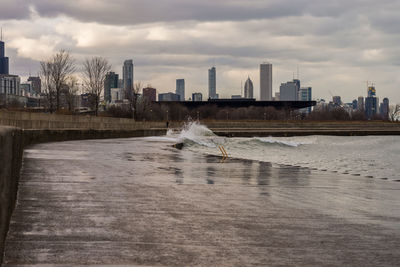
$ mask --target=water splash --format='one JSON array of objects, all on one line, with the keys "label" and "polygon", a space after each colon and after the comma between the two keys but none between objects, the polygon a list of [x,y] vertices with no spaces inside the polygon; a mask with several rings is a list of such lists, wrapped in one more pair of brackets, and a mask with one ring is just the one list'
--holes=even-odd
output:
[{"label": "water splash", "polygon": [[225,138],[219,137],[213,133],[210,129],[196,121],[190,121],[185,123],[180,133],[179,132],[178,140],[179,140],[187,145],[191,145],[196,144],[203,146],[210,147],[214,147],[225,142]]}]

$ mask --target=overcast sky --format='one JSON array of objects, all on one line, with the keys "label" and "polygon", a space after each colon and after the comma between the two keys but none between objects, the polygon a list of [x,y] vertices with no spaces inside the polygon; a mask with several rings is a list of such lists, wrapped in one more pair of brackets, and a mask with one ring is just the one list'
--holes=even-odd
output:
[{"label": "overcast sky", "polygon": [[37,74],[40,60],[44,60],[60,49],[67,49],[80,62],[87,57],[99,55],[105,57],[112,63],[114,71],[121,74],[123,60],[134,59],[134,80],[157,87],[158,92],[174,91],[177,78],[185,78],[187,98],[193,92],[200,92],[208,96],[208,68],[215,64],[217,71],[217,92],[223,97],[241,93],[241,84],[250,76],[255,86],[255,96],[259,98],[259,64],[263,62],[273,63],[273,92],[279,91],[280,83],[291,80],[298,67],[302,86],[313,86],[313,98],[331,99],[331,94],[341,96],[344,101],[349,102],[361,95],[366,96],[366,81],[373,81],[376,85],[378,98],[389,97],[392,103],[400,103],[400,77],[399,73],[400,57],[400,1],[394,0],[231,0],[79,0],[72,1],[55,0],[0,0],[0,24],[3,28],[6,52],[10,58],[10,72],[25,77],[30,73]]}]

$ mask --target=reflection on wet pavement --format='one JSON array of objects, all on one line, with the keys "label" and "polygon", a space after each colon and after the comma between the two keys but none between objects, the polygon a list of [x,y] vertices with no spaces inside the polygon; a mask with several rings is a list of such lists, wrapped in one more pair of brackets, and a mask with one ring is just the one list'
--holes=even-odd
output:
[{"label": "reflection on wet pavement", "polygon": [[171,148],[171,143],[138,138],[131,139],[78,141],[36,145],[25,152],[18,201],[7,240],[5,260],[6,266],[29,264],[155,265],[206,266],[289,265],[396,265],[400,260],[400,183],[356,176],[351,176],[286,165],[275,165],[265,162],[235,159],[228,159],[222,162],[220,157]]}]

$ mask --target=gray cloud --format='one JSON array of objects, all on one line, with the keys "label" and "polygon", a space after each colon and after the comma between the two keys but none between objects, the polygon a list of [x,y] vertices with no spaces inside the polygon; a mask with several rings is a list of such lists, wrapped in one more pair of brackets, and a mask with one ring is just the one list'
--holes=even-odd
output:
[{"label": "gray cloud", "polygon": [[274,64],[274,90],[278,90],[279,84],[292,78],[292,72],[300,65],[303,83],[314,87],[314,97],[329,96],[328,90],[342,95],[346,101],[364,93],[364,80],[374,80],[378,87],[378,93],[400,102],[400,97],[397,93],[397,85],[400,81],[397,77],[400,55],[398,44],[400,40],[400,21],[398,17],[400,6],[397,0],[355,0],[351,1],[339,0],[324,1],[318,0],[251,0],[247,1],[231,0],[214,1],[174,0],[155,0],[151,1],[127,0],[112,1],[100,0],[65,1],[43,0],[3,0],[0,12],[0,25],[6,26],[8,54],[12,60],[12,68],[16,74],[27,75],[30,68],[33,74],[39,60],[62,48],[70,51],[81,62],[86,56],[101,55],[106,57],[112,62],[115,71],[120,72],[123,59],[133,58],[135,62],[135,78],[153,84],[162,91],[173,90],[175,78],[183,77],[193,90],[205,90],[207,83],[207,68],[216,61],[219,88],[235,88],[223,94],[237,93],[241,80],[246,78],[248,74],[253,78],[256,89],[258,85],[258,64],[266,59]]},{"label": "gray cloud", "polygon": [[97,22],[107,24],[114,24],[131,25],[145,23],[179,21],[184,20],[207,21],[239,21],[243,20],[273,18],[308,15],[320,17],[336,17],[354,10],[362,10],[366,8],[372,8],[377,5],[374,1],[368,0],[358,0],[354,1],[336,0],[327,1],[311,0],[272,0],[268,1],[262,0],[251,0],[247,1],[229,0],[218,1],[210,0],[196,1],[198,0],[162,0],[158,1],[128,0],[117,0],[113,1],[103,0],[94,1],[90,0],[82,1],[69,1],[37,0],[31,4],[41,16],[50,16],[67,15],[82,21]]},{"label": "gray cloud", "polygon": [[23,19],[29,17],[30,11],[29,12],[29,7],[30,6],[26,5],[26,0],[2,0],[0,3],[0,18],[1,20],[12,19]]}]

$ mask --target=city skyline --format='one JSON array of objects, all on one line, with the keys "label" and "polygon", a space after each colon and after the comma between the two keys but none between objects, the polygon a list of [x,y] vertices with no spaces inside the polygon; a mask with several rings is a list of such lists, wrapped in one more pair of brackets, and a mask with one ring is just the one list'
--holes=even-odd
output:
[{"label": "city skyline", "polygon": [[293,72],[300,67],[300,79],[303,83],[313,87],[313,98],[330,99],[330,93],[342,96],[343,101],[348,102],[366,93],[365,80],[374,81],[381,98],[388,97],[394,103],[400,103],[400,96],[397,92],[400,80],[397,76],[400,51],[396,44],[399,37],[397,12],[400,8],[400,4],[392,1],[363,1],[339,1],[316,4],[312,1],[268,1],[248,3],[229,1],[222,3],[171,0],[164,3],[157,9],[150,8],[150,4],[143,1],[114,1],[110,3],[103,1],[87,1],[83,4],[50,2],[40,0],[33,3],[6,0],[1,3],[0,15],[4,33],[3,39],[7,44],[6,53],[10,60],[10,73],[19,75],[25,80],[31,74],[36,75],[39,66],[38,61],[43,60],[62,48],[69,50],[79,63],[86,57],[97,55],[103,56],[110,60],[114,71],[120,74],[124,59],[131,58],[135,61],[135,80],[150,84],[162,92],[172,91],[177,78],[182,77],[186,80],[187,93],[200,92],[207,96],[207,74],[204,70],[215,64],[218,70],[217,90],[221,98],[240,94],[242,84],[249,75],[254,78],[254,96],[259,99],[258,65],[265,60],[273,64],[273,94],[279,91],[280,84],[291,80]]}]

